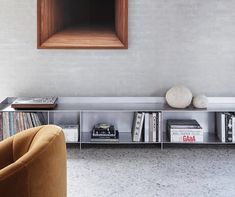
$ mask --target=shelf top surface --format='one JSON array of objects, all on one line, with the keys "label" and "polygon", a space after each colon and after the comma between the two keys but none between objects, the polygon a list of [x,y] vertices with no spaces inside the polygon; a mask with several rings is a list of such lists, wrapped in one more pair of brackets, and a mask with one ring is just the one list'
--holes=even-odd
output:
[{"label": "shelf top surface", "polygon": [[71,27],[64,30],[58,32],[53,35],[46,41],[42,44],[42,48],[67,48],[65,47],[72,48],[124,48],[123,44],[119,39],[115,32],[114,28],[110,27],[78,27],[74,26],[76,27]]},{"label": "shelf top surface", "polygon": [[209,97],[208,100],[209,101],[207,109],[196,109],[191,106],[185,109],[174,109],[168,106],[165,101],[164,97],[59,97],[58,99],[57,106],[52,110],[42,110],[38,109],[22,110],[16,110],[11,107],[12,102],[17,98],[14,97],[9,97],[0,103],[0,111],[43,111],[48,112],[46,111],[58,112],[62,111],[66,112],[75,111],[73,112],[80,111],[131,111],[152,111],[175,112],[205,112],[228,111],[235,111],[235,97]]}]

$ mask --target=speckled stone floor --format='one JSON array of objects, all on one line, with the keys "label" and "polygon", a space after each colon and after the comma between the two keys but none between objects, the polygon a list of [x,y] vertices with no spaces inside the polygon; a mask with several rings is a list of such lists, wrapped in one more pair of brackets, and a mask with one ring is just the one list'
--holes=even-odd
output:
[{"label": "speckled stone floor", "polygon": [[80,151],[78,148],[68,148],[68,197],[155,197],[159,196],[168,197],[195,197],[235,197],[235,149],[229,148],[223,148],[219,149],[211,148],[195,148],[191,149],[185,148],[170,148],[162,150],[155,148],[136,149],[134,148],[97,148],[99,149],[89,148]]}]

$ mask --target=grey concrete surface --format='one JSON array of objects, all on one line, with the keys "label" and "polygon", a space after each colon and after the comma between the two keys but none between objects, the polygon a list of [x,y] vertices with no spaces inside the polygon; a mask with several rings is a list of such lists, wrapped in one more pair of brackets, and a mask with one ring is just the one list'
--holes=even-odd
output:
[{"label": "grey concrete surface", "polygon": [[95,149],[95,148],[79,150],[71,147],[68,151],[68,197],[140,197],[207,197],[231,197],[235,196],[235,149],[229,148],[192,148],[169,148],[162,151],[154,148],[134,149],[125,148],[115,149],[107,148]]}]

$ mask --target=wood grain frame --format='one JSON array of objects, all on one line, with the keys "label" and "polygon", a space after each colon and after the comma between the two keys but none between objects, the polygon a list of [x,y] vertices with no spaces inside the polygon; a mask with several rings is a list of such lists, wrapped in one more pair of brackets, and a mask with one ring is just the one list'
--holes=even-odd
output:
[{"label": "wood grain frame", "polygon": [[[70,23],[71,17],[68,12],[65,12],[68,0],[37,0],[37,48],[40,49],[128,49],[128,0],[113,0],[115,4],[115,20],[113,36],[116,36],[117,39],[112,44],[112,39],[109,37],[105,38],[108,34],[110,37],[110,32],[105,32],[102,36],[102,40],[96,40],[95,33],[96,30],[93,29],[92,32],[87,34],[87,37],[84,37],[84,43],[80,38],[75,42],[71,45],[65,42],[70,38],[64,36],[63,33],[56,37],[58,39],[52,39],[54,35],[56,35],[64,30],[68,25]],[[117,45],[117,40],[119,40],[121,44]],[[54,40],[59,41],[53,45]],[[76,32],[71,32],[74,36]],[[71,39],[69,43],[73,42]]]}]

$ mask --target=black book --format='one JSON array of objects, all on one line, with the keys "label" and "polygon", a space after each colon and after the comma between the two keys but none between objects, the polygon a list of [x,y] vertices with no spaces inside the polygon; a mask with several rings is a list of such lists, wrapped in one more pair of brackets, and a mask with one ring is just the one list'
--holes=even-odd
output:
[{"label": "black book", "polygon": [[202,129],[202,128],[199,123],[195,120],[191,119],[171,119],[167,120],[167,131],[170,131],[172,129]]},{"label": "black book", "polygon": [[232,136],[233,138],[232,133],[232,114],[230,113],[226,113],[225,116],[225,138],[226,142],[232,142]]},{"label": "black book", "polygon": [[91,141],[95,141],[99,142],[106,141],[107,142],[108,141],[113,142],[114,141],[118,141],[119,139],[119,133],[120,132],[116,131],[116,135],[114,136],[93,136],[92,134],[91,139]]}]

